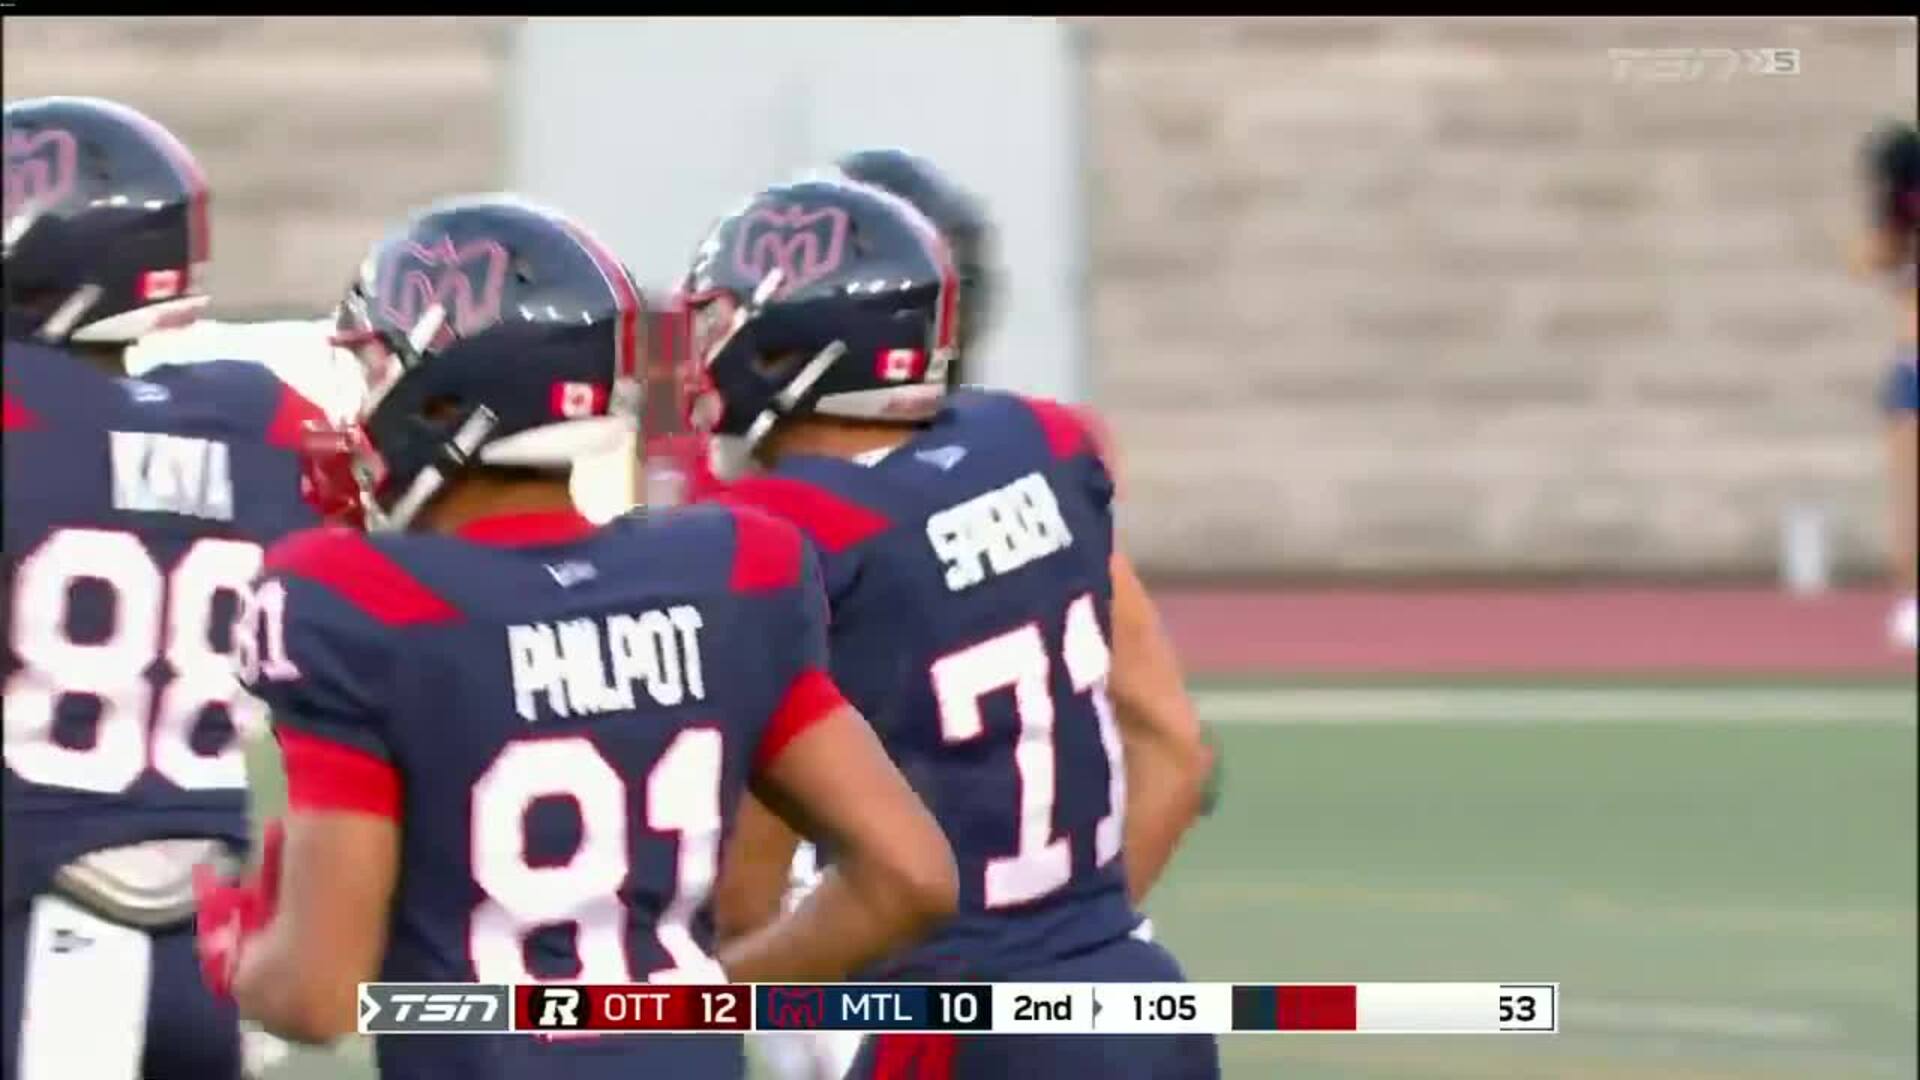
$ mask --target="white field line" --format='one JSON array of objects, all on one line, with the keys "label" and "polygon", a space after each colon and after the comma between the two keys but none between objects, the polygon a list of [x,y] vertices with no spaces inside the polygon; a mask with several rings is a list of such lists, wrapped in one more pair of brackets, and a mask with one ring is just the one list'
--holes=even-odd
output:
[{"label": "white field line", "polygon": [[[1548,726],[1622,722],[1691,726],[1776,724],[1790,726],[1915,726],[1917,701],[1913,688],[1882,686],[1813,688],[1565,687],[1388,686],[1384,687],[1214,687],[1198,688],[1193,695],[1203,717],[1214,724],[1254,726],[1396,724],[1440,723],[1485,726]],[[257,749],[273,748],[271,735],[262,731],[254,741]]]},{"label": "white field line", "polygon": [[1896,686],[1780,687],[1554,687],[1388,686],[1384,687],[1315,687],[1203,688],[1194,697],[1204,719],[1226,725],[1272,726],[1306,724],[1433,723],[1535,726],[1599,723],[1659,723],[1689,725],[1725,725],[1782,724],[1792,726],[1863,725],[1914,726],[1917,696],[1912,688]]}]

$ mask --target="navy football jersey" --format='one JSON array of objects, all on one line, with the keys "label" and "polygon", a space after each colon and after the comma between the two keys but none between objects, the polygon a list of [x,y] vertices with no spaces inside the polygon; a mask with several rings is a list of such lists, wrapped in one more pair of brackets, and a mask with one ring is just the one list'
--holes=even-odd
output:
[{"label": "navy football jersey", "polygon": [[960,873],[959,915],[928,940],[870,975],[903,978],[997,978],[1127,935],[1139,922],[1128,898],[1120,851],[1125,798],[1120,742],[1106,695],[1111,592],[1112,483],[1088,429],[1064,406],[999,392],[959,390],[934,422],[876,461],[804,455],[784,457],[774,471],[745,478],[719,497],[775,511],[800,525],[820,548],[831,610],[832,671],[835,681],[869,721],[947,833]]},{"label": "navy football jersey", "polygon": [[[632,513],[597,529],[575,514],[521,514],[472,522],[457,535],[309,530],[271,549],[242,632],[241,679],[270,704],[295,809],[343,809],[387,815],[402,823],[402,856],[381,977],[397,981],[724,982],[712,953],[708,900],[724,839],[750,777],[798,733],[845,703],[826,674],[826,609],[817,558],[794,527],[748,509],[703,507]],[[654,1067],[654,1075],[726,1076],[741,1067],[740,1041],[704,1036],[618,1040],[441,1039],[409,1036],[381,1038],[382,1075],[528,1076],[611,1053],[623,1068]]]},{"label": "navy football jersey", "polygon": [[63,350],[9,339],[4,345],[5,724],[5,896],[9,908],[43,890],[56,869],[87,851],[169,837],[216,837],[244,845],[248,834],[240,731],[261,721],[256,702],[233,703],[230,622],[248,582],[260,569],[264,545],[317,520],[299,495],[298,436],[319,412],[261,365],[232,360],[156,368],[139,378],[116,377]]}]

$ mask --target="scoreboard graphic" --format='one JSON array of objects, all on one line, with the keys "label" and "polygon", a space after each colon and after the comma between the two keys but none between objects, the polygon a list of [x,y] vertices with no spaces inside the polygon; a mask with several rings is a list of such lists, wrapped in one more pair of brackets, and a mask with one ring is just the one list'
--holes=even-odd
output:
[{"label": "scoreboard graphic", "polygon": [[516,1032],[561,1037],[626,1032],[678,1033],[819,1030],[874,1032],[963,1032],[979,1034],[1320,1033],[1443,1034],[1558,1033],[1558,983],[1395,982],[1344,984],[1254,984],[1188,983],[1151,984],[1019,983],[767,985],[404,984],[367,982],[359,987],[359,1031],[363,1034],[471,1034]]}]

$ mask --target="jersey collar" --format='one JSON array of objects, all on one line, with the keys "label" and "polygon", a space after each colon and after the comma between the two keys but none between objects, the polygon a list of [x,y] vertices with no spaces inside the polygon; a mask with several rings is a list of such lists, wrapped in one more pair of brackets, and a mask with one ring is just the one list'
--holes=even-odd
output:
[{"label": "jersey collar", "polygon": [[500,514],[471,520],[456,530],[459,537],[484,544],[506,547],[557,545],[577,540],[594,531],[594,524],[574,510]]}]

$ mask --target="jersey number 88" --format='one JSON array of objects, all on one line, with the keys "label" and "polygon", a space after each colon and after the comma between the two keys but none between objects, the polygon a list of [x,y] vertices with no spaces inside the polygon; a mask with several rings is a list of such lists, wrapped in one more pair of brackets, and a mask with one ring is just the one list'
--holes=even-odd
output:
[{"label": "jersey number 88", "polygon": [[[212,635],[216,596],[226,591],[240,601],[263,559],[260,544],[222,537],[195,540],[165,572],[136,535],[122,530],[63,527],[18,562],[12,583],[11,646],[18,664],[5,688],[5,759],[8,769],[29,783],[109,794],[125,792],[150,768],[175,785],[188,790],[239,788],[246,782],[240,739],[260,728],[263,711],[255,698],[238,692],[230,652],[214,649]],[[97,582],[111,594],[112,626],[100,640],[75,640],[69,625],[74,587],[84,581]],[[94,698],[98,711],[92,740],[85,744],[65,744],[54,736],[60,701],[75,694]],[[196,750],[191,737],[204,711],[215,705],[227,708],[235,733],[211,751]],[[171,674],[157,689],[148,672],[162,658]],[[267,661],[285,665],[284,655]]]}]

